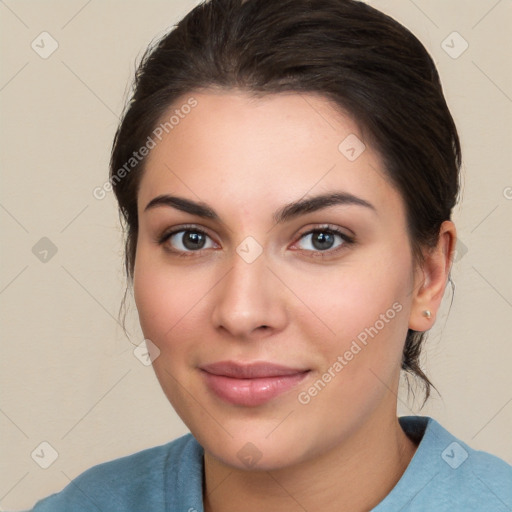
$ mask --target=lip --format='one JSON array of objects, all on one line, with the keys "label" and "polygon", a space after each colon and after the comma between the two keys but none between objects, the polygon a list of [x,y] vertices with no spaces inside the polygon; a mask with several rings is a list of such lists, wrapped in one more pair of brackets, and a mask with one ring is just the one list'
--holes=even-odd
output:
[{"label": "lip", "polygon": [[223,361],[199,367],[210,390],[221,399],[234,405],[254,407],[265,403],[298,385],[309,373],[309,369],[299,368],[293,368],[268,362],[239,363],[231,361]]}]

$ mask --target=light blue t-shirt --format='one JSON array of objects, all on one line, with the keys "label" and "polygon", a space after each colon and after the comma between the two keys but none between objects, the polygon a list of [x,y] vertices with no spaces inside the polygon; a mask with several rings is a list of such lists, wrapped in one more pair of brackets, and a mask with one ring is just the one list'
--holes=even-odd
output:
[{"label": "light blue t-shirt", "polygon": [[[32,510],[36,512],[165,512],[203,512],[202,488],[203,482],[203,449],[190,433],[165,445],[145,450],[132,455],[94,466],[77,477],[60,492],[38,502]],[[408,436],[420,443],[415,454],[398,483],[386,497],[372,512],[423,512],[428,511],[445,512],[512,512],[512,467],[502,460],[490,454],[474,450],[453,436],[434,420],[427,417],[409,416],[400,418],[400,424]]]}]

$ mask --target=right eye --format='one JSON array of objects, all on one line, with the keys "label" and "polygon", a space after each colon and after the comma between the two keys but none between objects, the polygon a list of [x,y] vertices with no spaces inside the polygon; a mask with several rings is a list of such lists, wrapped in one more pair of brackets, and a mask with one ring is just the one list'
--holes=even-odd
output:
[{"label": "right eye", "polygon": [[159,244],[164,245],[166,249],[172,252],[179,253],[180,256],[184,256],[192,252],[198,252],[204,249],[214,248],[215,244],[206,232],[194,226],[186,227],[179,228],[165,233],[159,240]]}]

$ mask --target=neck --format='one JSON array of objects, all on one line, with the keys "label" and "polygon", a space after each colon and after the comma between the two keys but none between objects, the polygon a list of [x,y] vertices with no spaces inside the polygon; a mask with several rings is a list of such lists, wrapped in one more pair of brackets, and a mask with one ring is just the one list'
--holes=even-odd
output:
[{"label": "neck", "polygon": [[248,512],[267,510],[286,510],[291,512],[309,510],[320,510],[324,512],[365,511],[372,509],[391,491],[401,477],[415,452],[417,446],[405,435],[394,414],[378,421],[369,421],[350,438],[321,456],[289,467],[268,471],[245,471],[225,465],[205,451],[205,482],[204,505],[205,512],[233,512],[241,510]]}]

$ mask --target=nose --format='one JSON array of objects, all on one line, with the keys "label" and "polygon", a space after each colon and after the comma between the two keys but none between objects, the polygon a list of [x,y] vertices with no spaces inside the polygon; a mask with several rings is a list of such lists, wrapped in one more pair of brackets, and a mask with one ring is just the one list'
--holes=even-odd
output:
[{"label": "nose", "polygon": [[270,269],[263,252],[255,261],[249,263],[235,253],[232,259],[232,265],[230,270],[215,288],[214,305],[212,313],[212,320],[215,328],[229,333],[233,338],[248,340],[252,338],[277,332],[285,328],[287,321],[286,295],[283,285]]}]

